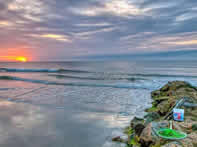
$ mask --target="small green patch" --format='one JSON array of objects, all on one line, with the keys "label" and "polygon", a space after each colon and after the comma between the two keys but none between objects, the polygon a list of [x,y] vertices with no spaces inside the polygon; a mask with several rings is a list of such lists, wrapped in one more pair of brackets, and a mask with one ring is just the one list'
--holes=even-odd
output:
[{"label": "small green patch", "polygon": [[137,136],[133,137],[132,137],[129,143],[129,147],[132,146],[140,146],[139,142],[140,138]]},{"label": "small green patch", "polygon": [[131,135],[132,135],[134,131],[133,130],[131,127],[127,127],[124,129],[124,133],[130,136]]},{"label": "small green patch", "polygon": [[146,109],[146,112],[157,112],[158,110],[158,108],[153,106],[153,107]]}]

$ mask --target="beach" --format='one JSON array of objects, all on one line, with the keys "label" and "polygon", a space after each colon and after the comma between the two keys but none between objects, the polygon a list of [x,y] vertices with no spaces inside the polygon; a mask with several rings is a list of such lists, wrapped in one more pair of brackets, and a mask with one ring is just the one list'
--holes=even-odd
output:
[{"label": "beach", "polygon": [[182,80],[190,82],[192,85],[197,86],[197,73],[196,69],[197,65],[193,62],[149,62],[123,61],[125,62],[71,62],[49,63],[0,63],[0,84],[0,110],[0,120],[1,134],[0,145],[7,147],[15,146],[38,147],[48,147],[52,146],[61,147],[65,146],[80,147],[115,147],[123,146],[125,145],[113,142],[111,140],[114,136],[124,135],[122,129],[128,125],[135,116],[142,118],[146,113],[144,110],[152,106],[151,92],[160,88],[169,81]]}]

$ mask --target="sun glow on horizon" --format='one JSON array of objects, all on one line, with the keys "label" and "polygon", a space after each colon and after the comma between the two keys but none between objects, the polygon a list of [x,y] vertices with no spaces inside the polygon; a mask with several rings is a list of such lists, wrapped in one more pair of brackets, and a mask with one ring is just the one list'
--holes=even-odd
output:
[{"label": "sun glow on horizon", "polygon": [[4,62],[8,61],[9,62],[26,62],[31,61],[32,58],[28,56],[29,57],[25,56],[0,56],[0,62],[3,61]]},{"label": "sun glow on horizon", "polygon": [[27,58],[25,57],[19,56],[21,57],[16,57],[16,59],[15,60],[19,62],[27,62]]}]

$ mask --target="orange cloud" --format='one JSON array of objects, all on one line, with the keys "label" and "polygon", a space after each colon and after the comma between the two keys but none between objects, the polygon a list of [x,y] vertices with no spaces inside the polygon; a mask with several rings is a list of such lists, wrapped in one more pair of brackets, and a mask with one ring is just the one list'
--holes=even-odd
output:
[{"label": "orange cloud", "polygon": [[12,23],[7,21],[0,21],[0,27],[8,27],[12,26]]},{"label": "orange cloud", "polygon": [[197,45],[197,40],[190,40],[186,41],[174,42],[174,44],[179,45]]}]

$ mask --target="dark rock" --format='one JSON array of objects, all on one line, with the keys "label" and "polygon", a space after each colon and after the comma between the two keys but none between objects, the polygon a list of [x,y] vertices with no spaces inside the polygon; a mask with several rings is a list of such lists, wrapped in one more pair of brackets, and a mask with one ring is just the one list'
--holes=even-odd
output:
[{"label": "dark rock", "polygon": [[136,117],[134,117],[130,123],[130,127],[132,128],[136,127],[134,126],[138,124],[143,124],[144,123],[144,119]]},{"label": "dark rock", "polygon": [[118,136],[113,138],[112,137],[112,141],[120,142],[119,141],[121,140],[120,136]]},{"label": "dark rock", "polygon": [[153,121],[160,119],[160,115],[156,112],[152,112],[148,113],[145,117],[146,121],[145,120],[145,124],[147,124]]},{"label": "dark rock", "polygon": [[116,142],[127,143],[128,141],[123,139],[119,136],[112,138],[112,141]]},{"label": "dark rock", "polygon": [[140,136],[140,142],[143,147],[149,147],[151,143],[152,144],[154,142],[152,136],[152,123],[151,123],[147,125],[145,129],[144,128]]},{"label": "dark rock", "polygon": [[197,124],[193,124],[192,126],[192,130],[195,131],[197,131]]},{"label": "dark rock", "polygon": [[138,125],[135,125],[134,129],[135,131],[135,135],[140,136],[140,135],[145,127],[143,124],[137,124]]}]

